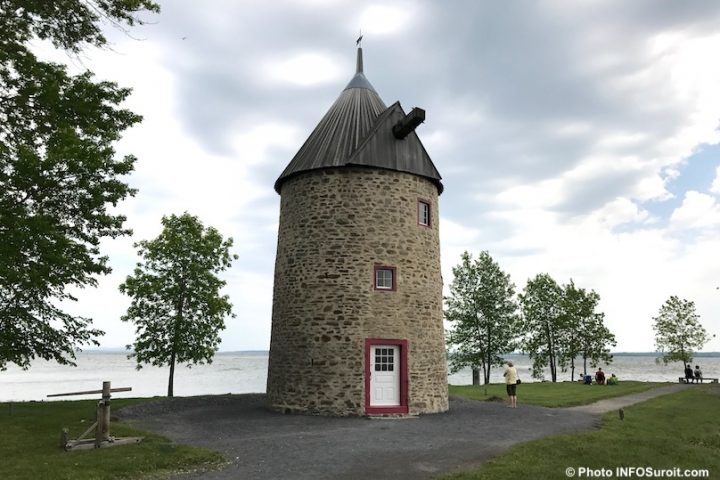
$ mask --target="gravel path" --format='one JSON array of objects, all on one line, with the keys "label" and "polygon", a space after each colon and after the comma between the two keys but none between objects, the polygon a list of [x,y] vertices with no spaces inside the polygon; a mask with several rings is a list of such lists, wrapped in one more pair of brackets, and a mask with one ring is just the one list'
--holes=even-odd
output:
[{"label": "gravel path", "polygon": [[522,405],[514,411],[497,402],[478,402],[451,396],[449,412],[401,419],[342,418],[278,414],[265,409],[265,395],[257,394],[178,398],[161,400],[125,408],[117,413],[120,418],[166,436],[179,443],[200,445],[222,451],[231,462],[221,470],[181,474],[176,479],[232,480],[321,479],[428,479],[440,473],[473,468],[517,443],[560,433],[588,430],[599,425],[598,415],[690,387],[678,384],[658,388],[635,394],[599,401],[590,405],[561,409]]},{"label": "gravel path", "polygon": [[231,463],[220,471],[201,472],[179,475],[177,479],[246,479],[251,480],[302,479],[428,479],[439,473],[472,468],[507,449],[514,444],[559,433],[588,430],[599,425],[599,419],[585,412],[521,405],[513,410],[498,402],[480,402],[451,397],[449,412],[401,419],[341,418],[277,414],[264,409],[264,394],[178,398],[148,403],[126,408],[117,413],[121,419],[135,422],[145,429],[165,435],[176,442],[206,446],[223,452]]}]

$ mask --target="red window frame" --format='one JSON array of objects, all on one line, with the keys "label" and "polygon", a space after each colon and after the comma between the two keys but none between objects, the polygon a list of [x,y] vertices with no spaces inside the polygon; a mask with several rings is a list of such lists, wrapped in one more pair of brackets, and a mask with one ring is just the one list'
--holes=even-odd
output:
[{"label": "red window frame", "polygon": [[[433,227],[432,226],[432,210],[430,201],[422,198],[418,198],[417,206],[416,211],[417,209],[417,221],[418,225],[429,228]],[[420,207],[421,205],[425,205],[427,207],[428,219],[426,224],[421,222]]]},{"label": "red window frame", "polygon": [[[369,415],[376,414],[406,414],[409,412],[408,403],[408,341],[403,339],[394,339],[366,338],[364,357],[365,364],[364,368],[365,372],[365,413]],[[373,345],[386,345],[399,347],[400,368],[400,405],[396,406],[392,406],[374,407],[370,405],[370,380],[371,376],[370,365],[370,353]]]},{"label": "red window frame", "polygon": [[[397,290],[397,267],[375,264],[373,271],[373,289],[376,291],[380,291],[393,292]],[[380,270],[388,270],[392,272],[392,284],[391,288],[382,287],[378,287],[377,278],[377,272]]]}]

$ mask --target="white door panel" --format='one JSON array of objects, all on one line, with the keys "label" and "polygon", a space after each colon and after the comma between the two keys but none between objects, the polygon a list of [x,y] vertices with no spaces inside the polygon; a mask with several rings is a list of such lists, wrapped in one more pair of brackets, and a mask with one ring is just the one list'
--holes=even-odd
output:
[{"label": "white door panel", "polygon": [[372,345],[370,353],[370,406],[396,406],[400,405],[400,362],[399,347],[396,345]]}]

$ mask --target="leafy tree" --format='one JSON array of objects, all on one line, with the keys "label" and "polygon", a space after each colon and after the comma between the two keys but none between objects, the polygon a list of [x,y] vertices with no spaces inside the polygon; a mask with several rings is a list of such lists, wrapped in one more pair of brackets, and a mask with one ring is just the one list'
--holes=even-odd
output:
[{"label": "leafy tree", "polygon": [[122,320],[133,322],[136,327],[136,342],[126,347],[134,351],[128,358],[136,357],[138,370],[143,363],[158,366],[169,365],[168,397],[172,397],[175,367],[178,363],[196,364],[211,363],[220,343],[219,332],[225,328],[224,317],[234,317],[228,295],[220,296],[220,289],[226,284],[216,275],[228,268],[237,255],[230,255],[229,250],[233,243],[232,238],[225,240],[216,229],[204,227],[197,217],[186,213],[180,216],[172,215],[162,219],[163,231],[155,240],[137,242],[140,256],[144,259],[120,287],[120,291],[132,297],[132,302]]},{"label": "leafy tree", "polygon": [[682,362],[684,366],[692,361],[694,351],[701,349],[711,338],[699,321],[700,316],[696,313],[694,302],[679,298],[672,295],[662,306],[657,317],[653,317],[654,322],[655,340],[656,350],[662,355],[658,360],[665,364],[676,361]]},{"label": "leafy tree", "polygon": [[142,23],[135,15],[142,10],[158,11],[159,7],[149,0],[64,0],[60,1],[0,0],[0,371],[10,362],[27,368],[35,357],[74,365],[76,345],[97,344],[95,337],[103,333],[91,327],[91,319],[68,314],[60,308],[62,301],[75,301],[70,289],[97,285],[97,276],[111,272],[106,257],[101,255],[99,245],[102,238],[113,238],[130,233],[123,226],[125,218],[107,210],[135,192],[121,179],[132,171],[135,158],[130,155],[117,160],[112,146],[124,130],[140,121],[140,117],[119,106],[130,92],[111,82],[94,82],[90,72],[71,77],[64,66],[39,60],[30,49],[30,42],[47,39],[56,47],[76,55],[86,46],[102,46],[107,43],[100,29],[104,21],[122,28]]},{"label": "leafy tree", "polygon": [[594,313],[582,324],[583,332],[580,355],[583,360],[583,373],[587,376],[587,364],[589,359],[591,368],[595,368],[601,363],[610,364],[613,360],[613,356],[610,352],[610,348],[617,345],[616,338],[604,324],[604,313]]},{"label": "leafy tree", "polygon": [[562,311],[563,318],[562,323],[563,329],[561,333],[561,355],[560,364],[564,372],[569,365],[572,381],[575,373],[575,360],[579,355],[583,360],[583,374],[587,375],[587,360],[591,361],[591,367],[595,367],[602,361],[606,363],[612,362],[610,347],[616,345],[615,337],[604,324],[604,313],[595,311],[601,297],[593,290],[589,292],[582,288],[577,288],[572,280],[568,284],[563,286]]},{"label": "leafy tree", "polygon": [[519,295],[522,314],[523,318],[522,322],[525,335],[523,347],[533,362],[533,377],[541,379],[543,369],[549,365],[552,381],[557,382],[557,370],[562,354],[564,323],[565,319],[562,308],[563,290],[549,274],[538,274],[535,278],[529,279],[523,293]]},{"label": "leafy tree", "polygon": [[453,268],[454,279],[450,286],[450,297],[445,298],[447,308],[445,312],[446,319],[454,324],[447,337],[447,345],[458,347],[450,356],[451,371],[455,372],[466,366],[473,368],[473,384],[479,384],[479,368],[482,367],[484,383],[489,383],[491,366],[501,366],[503,362],[501,354],[512,351],[515,346],[514,342],[517,335],[517,305],[514,299],[515,287],[508,274],[503,272],[487,251],[482,251],[475,262],[467,251],[462,254],[462,263]]},{"label": "leafy tree", "polygon": [[588,315],[587,309],[586,293],[584,289],[579,289],[575,287],[574,283],[571,279],[569,284],[563,286],[563,293],[561,301],[564,328],[559,336],[559,340],[562,345],[562,351],[559,361],[562,371],[566,371],[569,365],[571,382],[574,378],[575,360],[580,353],[583,334],[581,326],[584,317]]}]

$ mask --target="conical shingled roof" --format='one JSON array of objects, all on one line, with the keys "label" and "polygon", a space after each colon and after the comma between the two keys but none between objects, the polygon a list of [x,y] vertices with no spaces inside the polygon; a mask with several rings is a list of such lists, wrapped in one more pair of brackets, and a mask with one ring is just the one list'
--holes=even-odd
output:
[{"label": "conical shingled roof", "polygon": [[335,102],[324,116],[295,156],[275,182],[275,189],[279,194],[283,182],[289,177],[309,170],[358,165],[408,172],[428,178],[435,183],[440,193],[443,189],[440,176],[414,131],[404,139],[395,139],[392,134],[392,125],[405,115],[398,102],[387,108],[364,74],[363,67],[362,49],[358,48],[356,73]]}]

